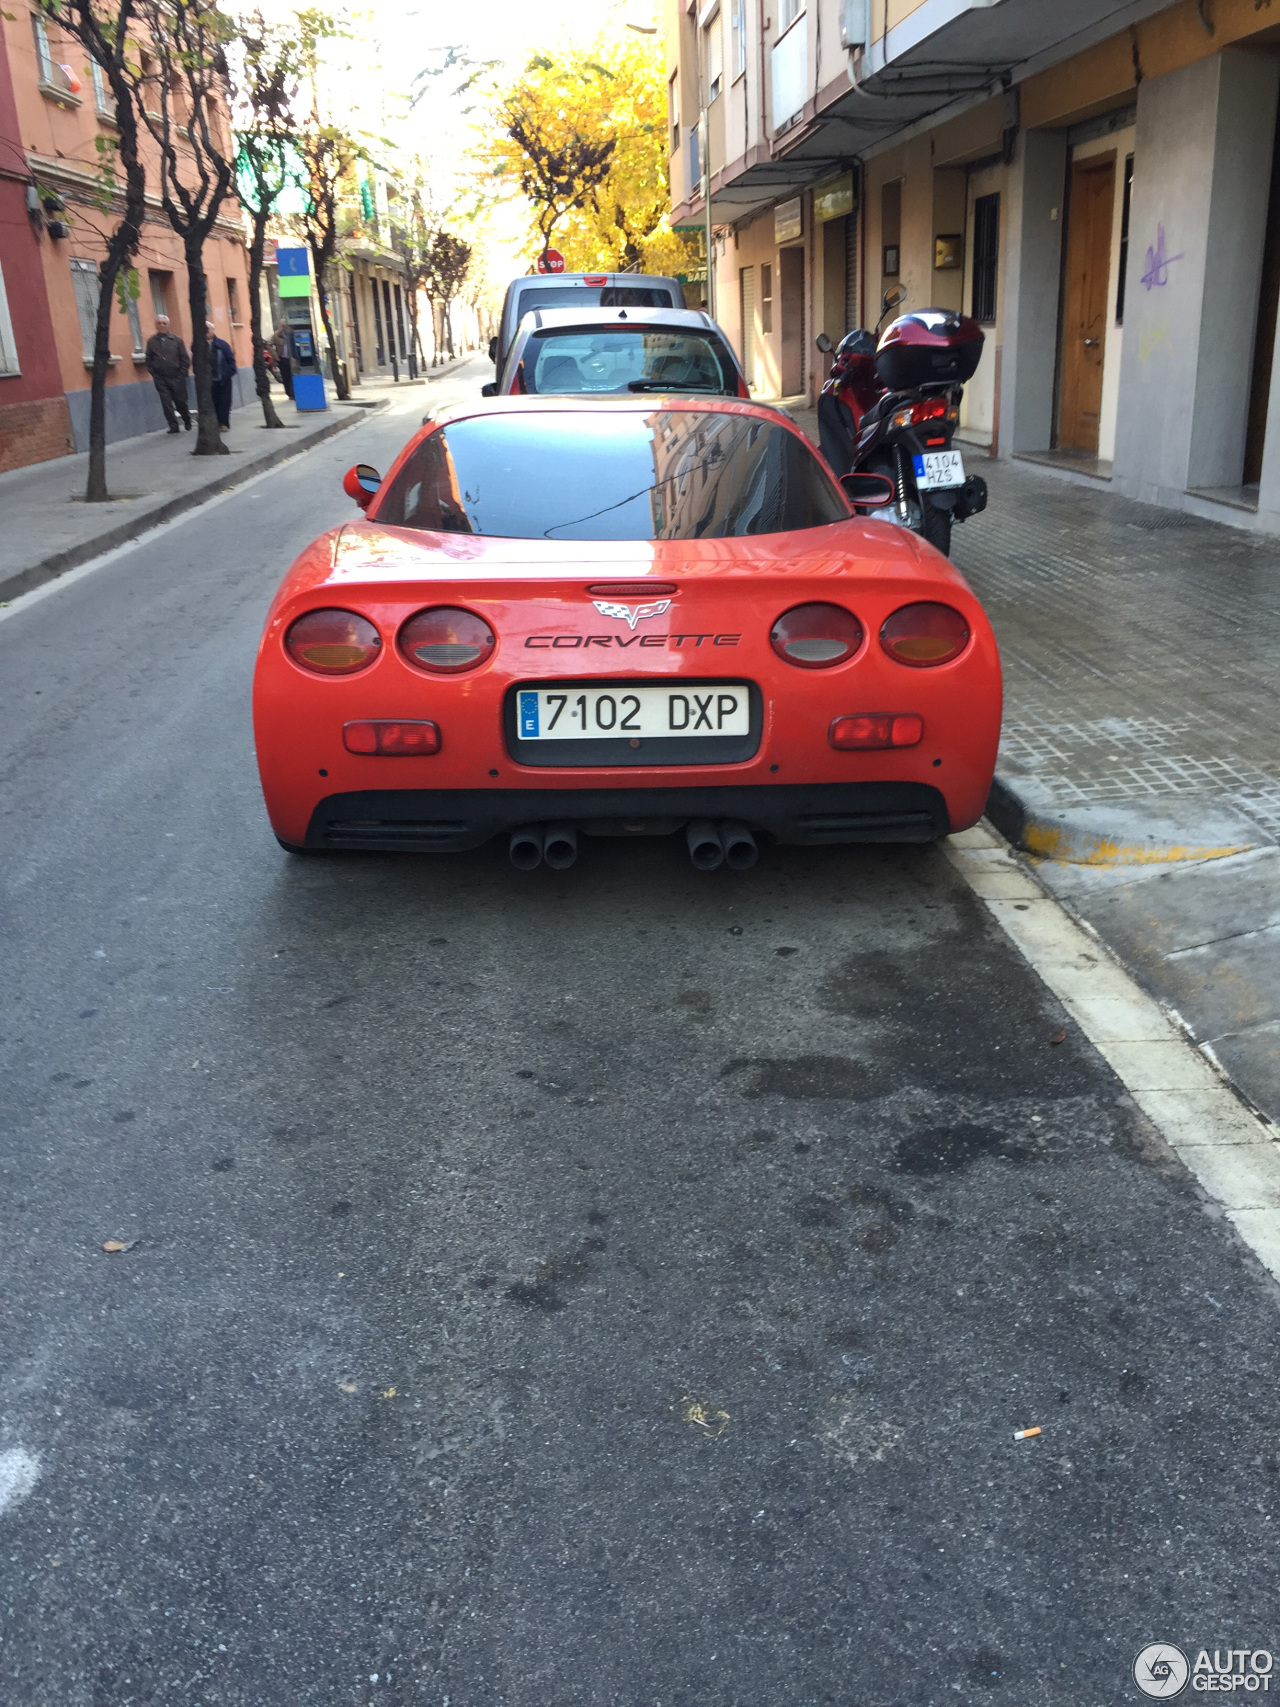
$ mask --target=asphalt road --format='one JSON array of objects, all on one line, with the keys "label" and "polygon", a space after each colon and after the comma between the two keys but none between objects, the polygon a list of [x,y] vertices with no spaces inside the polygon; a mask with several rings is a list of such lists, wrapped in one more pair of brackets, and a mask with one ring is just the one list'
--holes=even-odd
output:
[{"label": "asphalt road", "polygon": [[937,850],[781,850],[745,876],[695,874],[679,842],[589,843],[572,872],[516,874],[500,847],[461,857],[287,857],[272,839],[258,793],[248,709],[252,658],[269,593],[298,546],[349,511],[339,474],[357,458],[385,465],[421,409],[422,393],[0,622],[2,872],[0,1327],[0,1699],[6,1707],[295,1707],[621,1704],[1096,1707],[1141,1700],[1129,1671],[1143,1643],[1280,1650],[1274,1583],[1277,1446],[1274,1291],[1182,1175],[1087,1043],[1059,1032],[1060,1012]]}]

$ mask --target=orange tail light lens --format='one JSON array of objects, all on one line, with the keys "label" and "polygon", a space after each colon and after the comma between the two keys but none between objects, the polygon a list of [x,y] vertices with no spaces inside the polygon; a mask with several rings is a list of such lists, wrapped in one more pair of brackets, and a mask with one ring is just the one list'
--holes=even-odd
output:
[{"label": "orange tail light lens", "polygon": [[338,609],[313,610],[298,618],[290,627],[285,637],[285,647],[291,658],[306,670],[323,675],[346,675],[364,668],[378,656],[381,649],[381,638],[375,626],[365,618],[355,613]]},{"label": "orange tail light lens", "polygon": [[408,661],[417,667],[438,674],[457,674],[473,669],[493,655],[496,637],[487,623],[471,611],[453,607],[437,607],[417,613],[402,627],[399,638],[400,649]]},{"label": "orange tail light lens", "polygon": [[920,716],[913,714],[851,714],[834,719],[829,730],[829,743],[838,750],[870,750],[911,747],[920,743],[923,733],[923,723]]},{"label": "orange tail light lens", "polygon": [[343,731],[344,745],[349,752],[362,755],[399,756],[431,756],[441,750],[441,733],[437,724],[424,720],[368,720],[346,722]]},{"label": "orange tail light lens", "polygon": [[971,638],[967,620],[956,610],[940,603],[921,602],[903,607],[887,618],[880,630],[881,644],[886,653],[899,663],[916,668],[937,666],[951,661],[963,652]]},{"label": "orange tail light lens", "polygon": [[845,662],[857,652],[863,641],[863,628],[858,619],[842,607],[824,603],[815,603],[793,608],[777,619],[769,635],[773,650],[790,664],[807,669],[827,668]]}]

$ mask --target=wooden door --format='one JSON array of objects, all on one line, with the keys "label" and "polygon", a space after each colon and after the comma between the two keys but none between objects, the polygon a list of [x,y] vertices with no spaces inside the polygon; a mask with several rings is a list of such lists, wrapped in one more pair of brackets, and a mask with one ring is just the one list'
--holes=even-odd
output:
[{"label": "wooden door", "polygon": [[1072,167],[1062,342],[1062,364],[1058,446],[1098,454],[1105,342],[1110,308],[1110,259],[1115,170],[1115,156],[1082,161]]}]

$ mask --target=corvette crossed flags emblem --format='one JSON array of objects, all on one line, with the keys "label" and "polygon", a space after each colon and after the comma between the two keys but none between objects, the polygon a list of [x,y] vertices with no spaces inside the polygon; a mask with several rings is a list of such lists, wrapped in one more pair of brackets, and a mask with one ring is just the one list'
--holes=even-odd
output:
[{"label": "corvette crossed flags emblem", "polygon": [[635,605],[603,600],[593,600],[594,606],[601,615],[626,621],[630,629],[634,630],[640,620],[660,616],[669,610],[672,602],[669,597]]}]

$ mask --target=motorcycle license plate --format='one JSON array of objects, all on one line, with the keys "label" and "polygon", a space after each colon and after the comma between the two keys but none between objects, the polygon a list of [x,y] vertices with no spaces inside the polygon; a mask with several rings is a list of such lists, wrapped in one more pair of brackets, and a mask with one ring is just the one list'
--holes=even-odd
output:
[{"label": "motorcycle license plate", "polygon": [[961,453],[953,450],[938,452],[928,452],[913,457],[917,487],[925,490],[957,487],[964,484],[965,476]]}]

